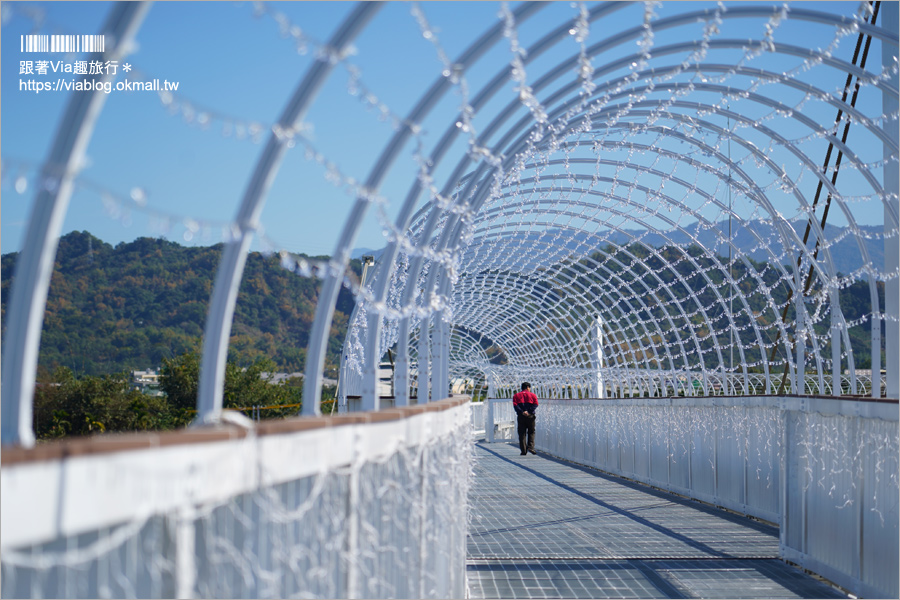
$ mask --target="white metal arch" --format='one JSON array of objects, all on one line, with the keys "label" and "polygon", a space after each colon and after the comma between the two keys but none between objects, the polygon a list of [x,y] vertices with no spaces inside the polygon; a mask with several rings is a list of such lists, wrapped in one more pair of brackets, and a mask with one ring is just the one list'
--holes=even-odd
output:
[{"label": "white metal arch", "polygon": [[[569,394],[559,375],[582,381],[589,364],[581,353],[598,301],[611,346],[610,382],[634,390],[661,390],[672,377],[686,394],[695,376],[675,367],[694,364],[705,391],[717,384],[734,391],[735,365],[726,365],[719,336],[730,333],[739,358],[744,391],[771,388],[771,364],[762,357],[763,375],[748,370],[747,351],[755,344],[765,351],[769,334],[777,331],[796,390],[841,393],[841,363],[848,364],[850,392],[858,391],[849,325],[840,309],[839,287],[865,277],[871,301],[872,395],[880,395],[880,324],[888,324],[888,382],[895,381],[898,310],[892,303],[899,271],[893,253],[884,269],[874,267],[851,204],[853,193],[832,182],[810,153],[829,142],[884,209],[884,240],[898,235],[897,182],[875,172],[897,168],[897,24],[873,25],[861,15],[841,15],[799,6],[725,3],[655,19],[650,6],[639,23],[601,35],[590,28],[630,7],[629,3],[608,2],[575,9],[572,16],[543,24],[548,32],[500,66],[488,66],[485,82],[469,99],[466,77],[546,5],[532,2],[501,10],[501,17],[452,61],[423,94],[373,163],[325,270],[307,357],[303,414],[317,414],[324,355],[336,300],[351,251],[373,197],[421,125],[456,88],[465,90],[462,107],[445,118],[445,128],[410,188],[389,231],[389,242],[370,286],[359,293],[359,322],[364,408],[376,408],[375,371],[383,350],[396,342],[398,405],[408,402],[410,343],[418,348],[419,401],[441,394],[451,373],[474,369],[488,377],[533,372],[546,379],[537,383]],[[34,219],[21,257],[30,281],[14,290],[3,367],[3,443],[32,444],[29,406],[47,282],[68,192],[64,189],[103,100],[83,94],[71,106],[46,165],[63,169],[60,188],[43,192],[57,207]],[[219,418],[228,338],[246,253],[286,146],[284,132],[294,130],[335,64],[323,55],[300,82],[274,128],[246,190],[217,277],[205,331],[198,423]],[[883,45],[881,72],[852,64],[828,50],[805,48],[773,39],[785,19],[834,34],[835,43],[860,32]],[[800,181],[804,177],[821,185],[847,223],[864,263],[861,273],[839,277],[829,240]],[[677,238],[711,227],[724,216],[745,228],[774,263],[758,268],[735,238],[716,229],[715,243],[695,258]],[[860,85],[884,97],[884,115],[848,105],[831,94],[839,86],[798,76],[810,69],[856,76]],[[793,290],[794,322],[756,323],[750,301],[740,297],[738,312],[731,311],[732,292],[748,281],[759,285],[768,312],[777,313],[776,285]],[[362,3],[349,13],[326,47],[340,56],[377,11],[379,3]],[[858,140],[843,142],[819,117],[823,107],[840,110],[869,143],[885,148],[879,163]],[[146,7],[121,5],[110,22],[121,51],[137,29]],[[609,241],[614,232],[663,265],[660,273],[645,273],[640,256],[626,245],[595,259],[589,242]],[[780,181],[800,224],[808,223],[818,247],[811,249],[778,204]],[[500,344],[511,364],[478,367],[487,357],[476,345],[486,338]],[[797,61],[782,74],[746,63],[765,54]],[[704,25],[702,38],[655,46],[655,33],[687,34],[698,23]],[[714,261],[723,247],[746,269],[740,280]],[[758,90],[762,85],[802,92],[804,100],[793,105]],[[717,27],[739,21],[750,25],[744,39],[720,37]],[[809,268],[825,290],[808,302],[802,289]],[[652,233],[682,252],[670,259],[643,238]],[[752,232],[751,222],[762,215],[774,233],[770,239]],[[797,176],[768,155],[773,147],[792,158]],[[744,213],[724,202],[723,191],[733,192],[752,209]],[[783,123],[797,123],[805,133],[797,139],[778,130]],[[557,260],[558,249],[574,243],[573,261]],[[605,288],[583,279],[591,269],[607,279]],[[885,307],[880,306],[877,285],[883,281],[891,290]],[[511,80],[520,87],[507,103],[502,95]],[[539,254],[538,270],[521,259],[530,252]],[[609,235],[577,238],[589,226]],[[562,54],[547,67],[539,59],[554,52]],[[759,106],[771,111],[765,122],[754,117]],[[727,64],[721,57],[737,52],[744,58]],[[695,272],[686,279],[678,270],[683,263]],[[642,320],[657,305],[663,315]],[[544,319],[554,332],[536,329]],[[830,317],[830,335],[820,331]],[[807,353],[814,373],[806,373]]]},{"label": "white metal arch", "polygon": [[[428,294],[430,293],[429,290],[434,288],[434,283],[437,279],[437,276],[433,271],[429,273],[429,276],[431,285],[426,285],[426,289],[425,293]],[[435,216],[435,213],[432,213],[430,221],[436,224],[438,220]],[[794,239],[791,241],[798,242],[797,238],[796,233],[791,230],[789,235],[792,234]],[[799,283],[797,280],[800,278],[798,277],[799,273],[795,267],[795,283]],[[478,178],[476,177],[469,178],[469,180],[471,186],[471,181],[473,181]],[[447,245],[445,244],[441,244],[438,246],[438,250],[443,247]],[[837,190],[831,189],[830,190],[828,190],[837,195]],[[803,312],[804,308],[801,304],[798,308]],[[822,182],[827,186],[829,185],[829,182],[825,181]],[[808,124],[813,122],[807,119],[805,122]],[[806,252],[808,254],[808,250],[804,249],[800,251],[802,252]],[[816,352],[815,353],[815,354],[818,360],[819,354],[820,353]],[[820,232],[816,232],[818,233],[820,238],[823,237]],[[464,193],[459,195],[464,197],[466,195],[465,192]],[[446,229],[444,229],[444,234],[442,235],[446,236]],[[829,270],[833,273],[833,266]],[[802,202],[805,200],[801,197],[800,200]],[[783,144],[786,141],[782,139],[781,140]],[[809,262],[813,262],[814,266],[816,266],[813,260]],[[738,117],[736,113],[732,115]],[[425,231],[429,230],[426,226]],[[820,368],[821,364],[819,360],[819,366]],[[803,118],[799,117],[797,117],[801,120]],[[805,157],[801,157],[801,159],[805,159]],[[830,259],[826,262],[830,263]],[[820,374],[821,372],[821,367],[819,370]],[[826,254],[826,258],[828,258],[827,255],[827,251]],[[877,183],[875,183],[875,184],[877,188]],[[820,380],[821,382],[821,378],[820,376]],[[777,133],[776,136],[774,137],[777,137]],[[815,344],[815,339],[814,342]]]},{"label": "white metal arch", "polygon": [[[74,93],[68,103],[42,171],[40,189],[30,216],[24,245],[17,264],[17,278],[13,285],[8,317],[9,327],[3,350],[2,393],[2,443],[32,446],[35,442],[32,421],[32,400],[37,369],[38,349],[47,296],[60,233],[73,189],[74,180],[84,164],[84,155],[107,96],[100,85],[91,92]],[[121,3],[112,8],[101,32],[112,40],[110,52],[94,52],[89,58],[94,61],[121,60],[130,52],[133,40],[150,6],[149,2]],[[101,75],[100,80],[112,81],[113,75]],[[92,79],[96,76],[83,75],[82,80]]]}]

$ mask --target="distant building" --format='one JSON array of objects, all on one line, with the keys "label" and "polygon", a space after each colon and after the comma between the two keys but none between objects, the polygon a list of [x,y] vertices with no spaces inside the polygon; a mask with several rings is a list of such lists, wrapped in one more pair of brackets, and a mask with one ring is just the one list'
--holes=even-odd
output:
[{"label": "distant building", "polygon": [[475,383],[474,379],[470,378],[461,377],[452,379],[450,380],[450,390],[451,394],[456,395],[470,394],[474,391]]},{"label": "distant building", "polygon": [[272,384],[279,384],[287,381],[293,378],[302,379],[305,375],[301,372],[286,373],[280,372],[272,373],[264,372],[260,372],[260,379],[267,380]]},{"label": "distant building", "polygon": [[[872,376],[872,369],[855,369],[855,373],[857,377],[863,376],[868,377]],[[849,369],[844,369],[844,374],[848,376],[850,372]],[[880,372],[883,377],[886,373],[886,370],[882,368]]]},{"label": "distant building", "polygon": [[149,369],[142,371],[132,371],[132,389],[139,391],[147,395],[160,397],[166,395],[159,387],[159,373],[158,369]]},{"label": "distant building", "polygon": [[[303,372],[284,373],[282,372],[270,373],[261,371],[260,376],[263,380],[267,380],[272,384],[276,384],[285,383],[291,379],[298,379],[302,380],[305,377]],[[328,386],[336,385],[336,381],[337,380],[325,377],[323,380],[323,385]]]}]

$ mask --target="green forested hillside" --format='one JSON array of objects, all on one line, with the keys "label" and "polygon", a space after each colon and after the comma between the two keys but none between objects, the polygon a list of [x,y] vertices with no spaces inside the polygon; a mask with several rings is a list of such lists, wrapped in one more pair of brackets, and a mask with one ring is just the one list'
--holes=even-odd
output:
[{"label": "green forested hillside", "polygon": [[[199,351],[210,294],[223,245],[190,248],[162,239],[141,238],[114,247],[84,232],[73,232],[61,238],[50,288],[41,343],[39,365],[42,373],[50,373],[60,366],[68,367],[77,375],[94,375],[159,366],[164,358],[172,358],[191,350]],[[277,258],[250,253],[237,301],[228,359],[245,367],[264,357],[271,359],[280,371],[301,371],[304,366],[307,342],[320,286],[319,280],[301,277],[282,268]],[[342,289],[335,315],[326,368],[336,365],[354,298]],[[15,275],[16,252],[2,256],[2,327],[5,334],[11,280]]]},{"label": "green forested hillside", "polygon": [[[142,238],[113,247],[85,232],[73,232],[61,238],[49,294],[40,353],[40,369],[45,376],[62,366],[70,369],[76,376],[104,374],[159,366],[163,360],[200,350],[209,297],[222,246],[188,247],[160,239]],[[238,297],[228,359],[240,366],[249,366],[264,358],[273,361],[278,371],[303,371],[307,343],[318,295],[320,281],[295,275],[281,267],[277,258],[250,254]],[[703,361],[714,367],[713,346],[728,346],[726,316],[714,298],[713,286],[721,286],[721,276],[699,248],[661,248],[660,255],[675,266],[683,284],[672,285],[676,275],[642,247],[615,248],[611,246],[600,251],[594,258],[616,257],[606,264],[618,272],[621,285],[650,272],[661,278],[678,298],[695,293],[703,306],[715,307],[712,314],[693,313],[686,322],[683,315],[670,314],[674,327],[698,328]],[[329,343],[326,373],[337,364],[354,298],[345,290],[341,290]],[[738,262],[733,269],[749,307],[762,326],[777,318],[752,279],[746,277],[746,267]],[[851,322],[870,312],[870,296],[867,283],[858,282],[840,292],[844,317]],[[629,323],[651,318],[664,323],[663,311],[674,311],[675,304],[661,305],[652,299],[645,309],[627,301],[612,309]],[[850,329],[858,369],[871,365],[869,327],[867,323]],[[5,333],[7,306],[16,253],[2,256],[2,326]],[[777,303],[785,302],[787,291],[771,268],[756,264]],[[606,283],[607,274],[581,274],[578,288],[600,291]],[[752,369],[762,360],[758,347],[747,348],[745,359]],[[736,305],[735,318],[739,327],[748,327],[751,316]],[[678,332],[673,328],[664,342],[677,343]],[[708,272],[713,280],[707,283],[696,267]],[[359,273],[358,260],[351,265]],[[884,290],[878,286],[882,304]],[[793,320],[792,308],[787,318]]]}]

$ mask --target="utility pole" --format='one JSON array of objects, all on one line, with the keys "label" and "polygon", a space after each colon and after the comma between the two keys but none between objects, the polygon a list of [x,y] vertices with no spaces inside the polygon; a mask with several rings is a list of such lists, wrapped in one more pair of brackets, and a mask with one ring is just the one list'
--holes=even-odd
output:
[{"label": "utility pole", "polygon": [[368,255],[363,255],[361,258],[363,271],[362,269],[360,284],[360,288],[364,287],[367,276],[369,266],[373,266],[375,262],[374,256]]}]

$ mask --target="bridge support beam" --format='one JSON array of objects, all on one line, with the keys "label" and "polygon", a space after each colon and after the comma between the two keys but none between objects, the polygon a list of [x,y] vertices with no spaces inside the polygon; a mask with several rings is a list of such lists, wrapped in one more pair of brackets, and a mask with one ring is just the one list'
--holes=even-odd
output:
[{"label": "bridge support beam", "polygon": [[417,377],[418,391],[417,393],[417,404],[423,404],[429,401],[431,383],[430,379],[431,353],[431,316],[426,316],[421,319],[418,343],[418,357],[417,362],[418,368]]},{"label": "bridge support beam", "polygon": [[409,358],[409,318],[402,318],[399,323],[394,375],[394,386],[395,406],[409,406],[410,377]]},{"label": "bridge support beam", "polygon": [[[900,211],[900,203],[898,199],[900,175],[897,164],[890,160],[891,150],[886,143],[884,149],[883,185],[885,194],[884,207],[884,218],[885,272],[888,278],[885,283],[886,365],[886,397],[896,398],[900,397],[900,320],[900,280],[897,275],[900,267],[900,240],[895,236],[888,237],[889,232],[897,230]],[[894,2],[885,2],[880,6],[883,13],[882,24],[894,34],[898,34],[898,4]],[[882,60],[884,69],[891,69],[895,66],[894,58],[898,53],[898,47],[888,43],[882,42]],[[898,109],[898,99],[883,91],[883,114],[895,114]],[[898,122],[888,119],[884,124],[884,129],[894,142],[898,141]],[[898,85],[898,75],[895,71],[889,81],[895,89]],[[877,380],[877,374],[873,372],[873,389]]]},{"label": "bridge support beam", "polygon": [[449,324],[443,317],[443,312],[434,314],[433,364],[432,373],[432,401],[441,400],[449,395],[449,341],[450,335]]},{"label": "bridge support beam", "polygon": [[602,321],[599,315],[596,319],[591,332],[591,360],[594,366],[594,373],[591,381],[592,385],[591,393],[593,397],[602,399],[606,397],[603,372],[604,368],[603,339]]}]

